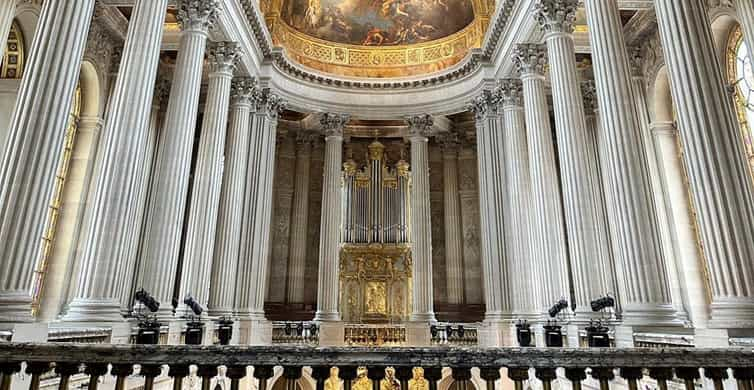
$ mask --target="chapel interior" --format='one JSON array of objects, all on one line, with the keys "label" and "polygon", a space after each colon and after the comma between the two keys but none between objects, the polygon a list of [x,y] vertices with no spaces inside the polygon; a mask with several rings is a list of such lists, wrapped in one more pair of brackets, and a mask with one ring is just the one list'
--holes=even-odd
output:
[{"label": "chapel interior", "polygon": [[754,379],[754,1],[743,0],[0,0],[0,99],[0,390],[42,389],[137,390],[479,390],[752,390]]}]

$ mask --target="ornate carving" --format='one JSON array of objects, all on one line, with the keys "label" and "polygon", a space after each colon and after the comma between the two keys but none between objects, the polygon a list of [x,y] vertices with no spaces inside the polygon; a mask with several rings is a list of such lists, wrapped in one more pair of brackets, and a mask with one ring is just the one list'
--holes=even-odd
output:
[{"label": "ornate carving", "polygon": [[279,96],[271,92],[270,88],[260,88],[256,87],[252,94],[252,100],[255,110],[259,113],[265,113],[271,120],[277,120],[280,114],[287,106],[287,102]]},{"label": "ornate carving", "polygon": [[153,106],[161,108],[167,104],[172,84],[171,85],[171,81],[163,77],[158,77],[155,86],[153,98]]},{"label": "ornate carving", "polygon": [[327,113],[323,113],[320,119],[320,123],[322,130],[326,137],[330,137],[335,136],[342,137],[344,128],[350,119],[350,115],[345,114]]},{"label": "ornate carving", "polygon": [[497,115],[499,111],[498,108],[500,97],[490,90],[485,90],[482,94],[474,98],[467,108],[476,115],[477,125],[481,124],[481,121],[485,119],[490,115]]},{"label": "ornate carving", "polygon": [[215,24],[218,14],[220,8],[220,4],[219,0],[178,0],[178,11],[177,16],[179,24],[184,31],[191,30],[195,30],[203,32],[207,32]]},{"label": "ornate carving", "polygon": [[533,9],[534,16],[542,29],[546,33],[564,33],[571,34],[574,30],[575,15],[579,5],[580,0],[537,0]]},{"label": "ornate carving", "polygon": [[598,99],[595,82],[592,80],[582,81],[581,86],[584,103],[584,107],[587,115],[594,115],[594,111],[598,109]]},{"label": "ornate carving", "polygon": [[423,115],[418,115],[412,116],[406,119],[409,126],[409,135],[412,137],[426,137],[430,135],[432,128],[434,124],[434,120],[431,115],[425,114]]},{"label": "ornate carving", "polygon": [[254,90],[256,86],[256,79],[249,77],[241,77],[233,79],[231,86],[231,101],[235,104],[251,104],[253,97]]},{"label": "ornate carving", "polygon": [[523,107],[523,86],[520,79],[508,78],[507,79],[503,79],[498,82],[498,88],[496,92],[496,95],[500,96],[504,106],[508,106]]},{"label": "ornate carving", "polygon": [[211,73],[228,73],[232,74],[235,69],[237,63],[243,54],[238,43],[221,41],[222,42],[213,42],[209,43],[207,53]]},{"label": "ornate carving", "polygon": [[513,52],[513,60],[519,73],[523,76],[532,75],[544,76],[545,72],[545,68],[547,61],[547,52],[546,45],[533,43],[524,43],[516,45]]}]

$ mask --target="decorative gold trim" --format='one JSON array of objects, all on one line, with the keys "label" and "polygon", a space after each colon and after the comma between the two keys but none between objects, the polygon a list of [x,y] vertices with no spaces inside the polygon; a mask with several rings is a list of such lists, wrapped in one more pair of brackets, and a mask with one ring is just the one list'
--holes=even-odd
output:
[{"label": "decorative gold trim", "polygon": [[6,42],[6,48],[0,69],[0,78],[7,79],[22,79],[25,61],[24,42],[24,38],[20,28],[16,21],[13,21],[9,35],[9,36]]},{"label": "decorative gold trim", "polygon": [[[733,96],[736,107],[737,116],[740,126],[742,139],[747,157],[749,170],[750,175],[754,178],[754,133],[751,128],[754,124],[748,123],[747,116],[747,110],[752,110],[754,107],[749,107],[740,92],[740,89],[736,86]],[[728,42],[726,55],[727,69],[727,77],[730,85],[736,85],[741,81],[737,79],[737,68],[738,52],[744,41],[743,33],[739,24],[731,32]]]},{"label": "decorative gold trim", "polygon": [[272,36],[275,45],[284,47],[290,58],[305,66],[328,73],[346,76],[377,78],[402,77],[437,72],[454,65],[461,61],[472,49],[481,47],[494,7],[489,0],[472,0],[475,18],[467,27],[447,37],[423,43],[408,45],[374,47],[336,43],[316,38],[296,30],[287,24],[281,17],[273,2],[268,2],[270,9],[265,14],[265,19]]}]

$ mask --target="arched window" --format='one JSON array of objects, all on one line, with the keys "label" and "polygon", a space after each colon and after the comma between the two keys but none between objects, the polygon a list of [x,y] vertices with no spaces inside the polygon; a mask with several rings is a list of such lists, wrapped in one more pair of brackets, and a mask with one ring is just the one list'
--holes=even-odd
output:
[{"label": "arched window", "polygon": [[743,34],[739,25],[732,31],[728,45],[727,72],[730,84],[735,87],[735,98],[739,122],[740,122],[744,140],[746,153],[751,167],[754,169],[754,71],[752,67],[752,59],[750,56],[748,48],[743,38]]}]

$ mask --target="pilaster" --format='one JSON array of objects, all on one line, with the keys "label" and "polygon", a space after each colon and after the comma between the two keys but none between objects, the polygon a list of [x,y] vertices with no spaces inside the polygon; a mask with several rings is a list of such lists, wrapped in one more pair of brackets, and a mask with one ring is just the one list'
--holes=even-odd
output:
[{"label": "pilaster", "polygon": [[307,251],[308,225],[309,206],[310,168],[312,148],[312,134],[300,132],[297,136],[295,179],[293,201],[293,208],[291,224],[290,251],[288,262],[287,302],[294,303],[303,303],[305,293],[304,288]]},{"label": "pilaster", "polygon": [[461,219],[458,174],[458,152],[459,146],[456,134],[446,135],[441,141],[443,157],[443,181],[445,246],[447,290],[447,300],[449,304],[464,304],[464,281],[463,246],[461,231]]}]

